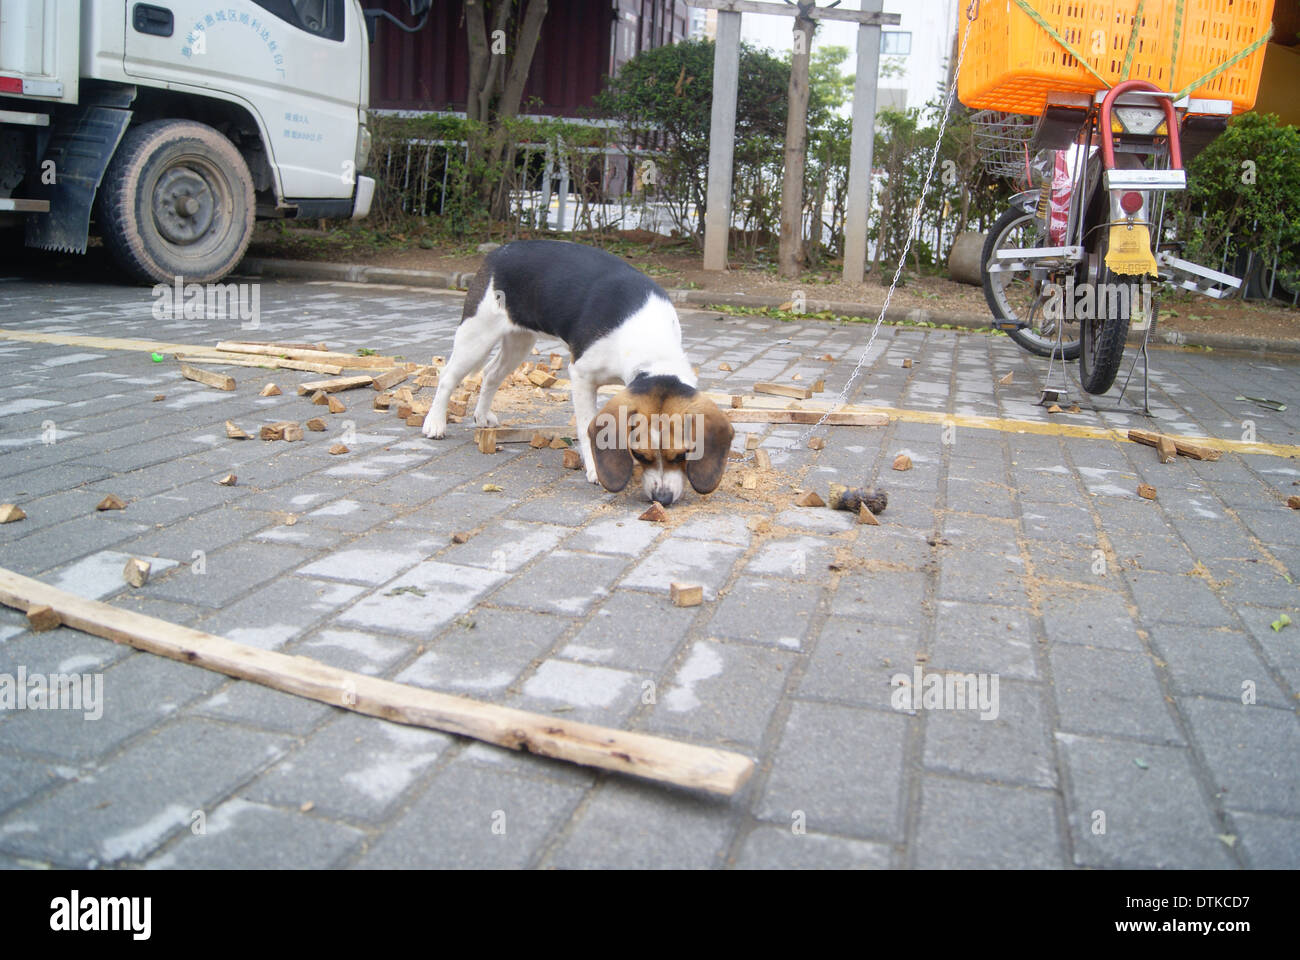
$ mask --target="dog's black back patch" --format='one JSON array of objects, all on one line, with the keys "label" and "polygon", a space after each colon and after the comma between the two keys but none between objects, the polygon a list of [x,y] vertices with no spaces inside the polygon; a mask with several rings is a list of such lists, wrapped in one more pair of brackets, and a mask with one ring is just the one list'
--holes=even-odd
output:
[{"label": "dog's black back patch", "polygon": [[568,343],[575,362],[595,342],[618,327],[654,295],[670,302],[665,292],[654,281],[618,257],[601,250],[566,241],[544,240],[522,240],[507,244],[489,253],[469,289],[465,305],[465,317],[473,315],[486,291],[488,280],[503,296],[511,320],[519,326],[556,337]]}]

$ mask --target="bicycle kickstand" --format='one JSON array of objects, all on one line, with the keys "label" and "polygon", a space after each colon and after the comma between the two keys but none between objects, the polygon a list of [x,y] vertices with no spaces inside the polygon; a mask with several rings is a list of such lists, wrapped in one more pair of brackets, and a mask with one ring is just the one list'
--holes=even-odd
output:
[{"label": "bicycle kickstand", "polygon": [[[1049,367],[1043,383],[1038,406],[1046,406],[1052,404],[1060,404],[1068,400],[1068,391],[1069,379],[1064,358],[1064,347],[1063,343],[1064,323],[1057,323],[1057,340],[1056,345],[1049,358]],[[1052,382],[1052,370],[1060,358],[1062,387],[1058,388],[1050,386]]]},{"label": "bicycle kickstand", "polygon": [[1148,344],[1151,331],[1154,326],[1154,320],[1146,327],[1141,345],[1131,364],[1123,386],[1117,400],[1122,402],[1137,364],[1138,359],[1141,358],[1143,365],[1143,394],[1142,413],[1148,417],[1153,416],[1149,404],[1149,355]]}]

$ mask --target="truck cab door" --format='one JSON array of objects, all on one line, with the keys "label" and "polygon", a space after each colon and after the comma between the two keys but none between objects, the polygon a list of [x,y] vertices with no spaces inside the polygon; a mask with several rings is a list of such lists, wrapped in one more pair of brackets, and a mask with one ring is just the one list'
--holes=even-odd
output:
[{"label": "truck cab door", "polygon": [[124,71],[142,81],[141,85],[236,102],[251,110],[267,138],[268,155],[278,171],[283,198],[344,198],[353,195],[359,112],[363,96],[362,66],[367,62],[367,37],[360,9],[355,0],[158,0],[125,3]]}]

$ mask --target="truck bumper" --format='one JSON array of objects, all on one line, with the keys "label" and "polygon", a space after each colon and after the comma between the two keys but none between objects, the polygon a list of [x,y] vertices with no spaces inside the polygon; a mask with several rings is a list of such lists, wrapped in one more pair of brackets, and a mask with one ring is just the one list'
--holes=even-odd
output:
[{"label": "truck bumper", "polygon": [[369,213],[373,198],[375,187],[375,179],[358,175],[351,218],[355,220],[365,218]]}]

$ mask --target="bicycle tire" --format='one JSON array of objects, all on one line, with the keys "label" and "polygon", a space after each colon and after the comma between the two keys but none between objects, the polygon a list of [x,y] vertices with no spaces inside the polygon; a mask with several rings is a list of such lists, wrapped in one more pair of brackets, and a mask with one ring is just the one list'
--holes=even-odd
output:
[{"label": "bicycle tire", "polygon": [[[986,302],[995,319],[1019,319],[1006,316],[1010,311],[1007,304],[999,299],[993,283],[993,275],[987,271],[987,264],[992,261],[1004,238],[1018,223],[1034,216],[1016,207],[1011,207],[1002,213],[994,223],[986,237],[981,260],[981,280]],[[1007,331],[1009,337],[1023,349],[1036,356],[1048,358],[1055,354],[1058,359],[1075,360],[1079,357],[1080,340],[1064,341],[1061,350],[1057,351],[1055,338],[1045,338],[1029,329],[1022,328]]]}]

